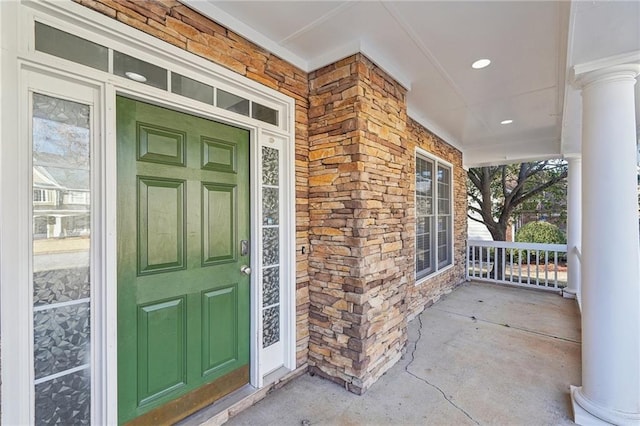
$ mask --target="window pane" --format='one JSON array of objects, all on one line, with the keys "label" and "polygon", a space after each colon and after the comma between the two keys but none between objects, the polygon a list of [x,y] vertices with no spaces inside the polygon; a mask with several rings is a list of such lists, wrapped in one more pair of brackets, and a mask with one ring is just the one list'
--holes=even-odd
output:
[{"label": "window pane", "polygon": [[444,217],[438,217],[438,267],[441,268],[450,264],[451,262],[451,216],[446,216]]},{"label": "window pane", "polygon": [[83,39],[74,35],[61,31],[38,22],[35,22],[35,50],[46,53],[81,64],[103,71],[108,71],[108,48]]},{"label": "window pane", "polygon": [[212,105],[213,105],[213,87],[173,72],[171,74],[172,85],[171,88],[172,92],[193,99]]},{"label": "window pane", "polygon": [[438,214],[451,214],[451,173],[449,168],[439,165],[438,168]]},{"label": "window pane", "polygon": [[433,163],[418,157],[416,167],[416,194],[425,196],[432,197],[433,193],[432,185]]},{"label": "window pane", "polygon": [[141,82],[148,85],[165,90],[167,89],[167,70],[152,64],[127,55],[114,50],[114,74],[137,81]]},{"label": "window pane", "polygon": [[420,218],[417,222],[416,247],[416,269],[417,277],[420,278],[434,271],[434,267],[432,245],[433,234],[432,229],[432,218]]},{"label": "window pane", "polygon": [[267,107],[257,103],[253,102],[252,105],[252,117],[267,123],[275,125],[278,125],[278,111],[274,109]]},{"label": "window pane", "polygon": [[[35,416],[39,423],[50,422],[64,424],[88,423],[90,402],[90,292],[90,210],[91,206],[90,179],[90,106],[35,93],[33,97],[32,126],[32,157],[33,279],[33,317],[35,400]],[[76,372],[80,367],[84,372]]]},{"label": "window pane", "polygon": [[241,114],[249,117],[249,100],[225,91],[218,88],[217,93],[217,106],[223,109]]}]

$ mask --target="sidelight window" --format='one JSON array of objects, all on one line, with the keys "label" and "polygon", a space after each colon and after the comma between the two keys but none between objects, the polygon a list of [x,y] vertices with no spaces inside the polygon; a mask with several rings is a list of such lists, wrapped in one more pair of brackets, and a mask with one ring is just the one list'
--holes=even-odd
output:
[{"label": "sidelight window", "polygon": [[[33,259],[33,323],[35,414],[35,424],[88,424],[90,420],[91,380],[90,359],[91,322],[90,238],[90,106],[41,94],[34,93],[32,116],[32,156],[33,168],[32,181]],[[67,194],[55,199],[57,193]]]}]

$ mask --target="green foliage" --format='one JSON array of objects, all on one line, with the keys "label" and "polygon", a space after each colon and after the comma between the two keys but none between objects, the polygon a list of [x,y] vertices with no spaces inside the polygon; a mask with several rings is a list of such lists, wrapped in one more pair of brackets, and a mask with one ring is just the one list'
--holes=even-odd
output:
[{"label": "green foliage", "polygon": [[520,242],[542,243],[551,244],[566,244],[566,237],[556,225],[546,222],[530,222],[525,225],[516,232],[515,241]]}]

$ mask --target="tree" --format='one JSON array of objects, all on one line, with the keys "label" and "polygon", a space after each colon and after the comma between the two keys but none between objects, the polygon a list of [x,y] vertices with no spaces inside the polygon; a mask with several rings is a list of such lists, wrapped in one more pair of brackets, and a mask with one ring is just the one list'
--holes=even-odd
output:
[{"label": "tree", "polygon": [[547,161],[530,162],[517,164],[474,168],[469,169],[468,174],[469,181],[468,190],[468,195],[471,201],[468,207],[470,212],[475,212],[479,214],[480,218],[469,215],[470,219],[484,224],[492,235],[494,241],[506,241],[506,232],[510,219],[520,206],[526,203],[536,201],[536,197],[540,197],[545,191],[549,191],[560,184],[564,184],[567,174],[567,163],[559,160],[545,160]]},{"label": "tree", "polygon": [[[470,219],[484,224],[492,235],[494,241],[505,241],[510,218],[519,207],[541,196],[545,191],[550,189],[566,180],[568,168],[566,162],[557,160],[542,161],[522,163],[518,164],[472,168],[468,170],[468,195],[471,201],[468,205],[469,212],[475,212],[480,215],[480,219],[468,214]],[[493,275],[496,279],[504,279],[503,261],[504,250],[495,250],[494,266],[487,276]]]}]

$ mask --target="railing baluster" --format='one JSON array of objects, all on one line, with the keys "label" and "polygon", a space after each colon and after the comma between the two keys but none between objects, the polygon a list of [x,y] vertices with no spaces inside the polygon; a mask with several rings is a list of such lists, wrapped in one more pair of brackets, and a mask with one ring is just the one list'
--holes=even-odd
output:
[{"label": "railing baluster", "polygon": [[501,270],[502,274],[501,281],[506,281],[506,248],[501,248],[502,252],[501,260],[502,258],[502,266]]},{"label": "railing baluster", "polygon": [[[548,257],[549,251],[547,250],[545,250],[545,287],[548,287]],[[555,267],[557,267],[556,265]]]},{"label": "railing baluster", "polygon": [[519,274],[518,283],[521,284],[522,284],[522,250],[519,249],[518,252],[518,270]]},{"label": "railing baluster", "polygon": [[489,247],[487,247],[486,254],[486,260],[487,274],[487,278],[490,279],[490,275],[491,269],[490,271],[491,266],[490,259],[490,253],[491,251]]},{"label": "railing baluster", "polygon": [[483,248],[481,245],[479,248],[479,263],[480,277],[483,277],[483,255],[482,257]]},{"label": "railing baluster", "polygon": [[558,252],[556,251],[554,251],[554,264],[556,265],[554,269],[554,277],[555,275],[554,284],[554,288],[558,288],[558,265],[557,267],[558,261],[557,262],[558,256]]},{"label": "railing baluster", "polygon": [[470,257],[471,251],[469,243],[467,243],[466,258],[466,267],[465,276],[468,281],[470,276],[469,271]]},{"label": "railing baluster", "polygon": [[540,253],[537,249],[536,252],[536,285],[540,285]]},{"label": "railing baluster", "polygon": [[531,278],[530,263],[530,259],[531,249],[527,250],[527,284],[531,285]]},{"label": "railing baluster", "polygon": [[510,282],[513,282],[513,248],[511,248],[510,251]]},{"label": "railing baluster", "polygon": [[473,246],[472,255],[472,261],[473,267],[472,272],[473,270],[473,276],[475,277],[477,273],[476,259],[475,258],[476,246]]}]

